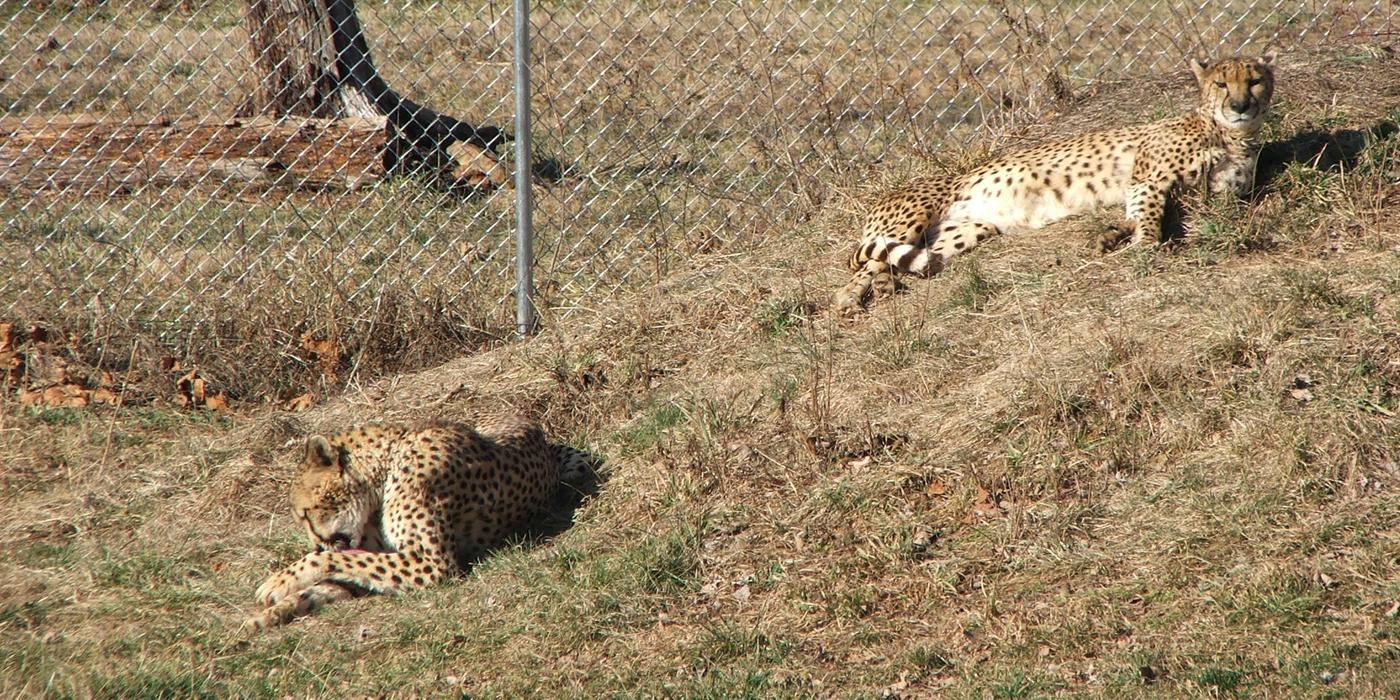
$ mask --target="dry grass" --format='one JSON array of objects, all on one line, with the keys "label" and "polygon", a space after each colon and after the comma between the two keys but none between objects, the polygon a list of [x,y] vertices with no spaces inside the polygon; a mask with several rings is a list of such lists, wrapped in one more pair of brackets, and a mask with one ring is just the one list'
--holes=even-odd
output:
[{"label": "dry grass", "polygon": [[[1397,416],[1400,214],[1397,63],[1389,49],[1352,44],[1328,53],[1285,52],[1265,190],[1252,204],[1191,203],[1185,222],[1197,243],[1095,256],[1096,217],[994,242],[850,324],[826,314],[862,202],[927,169],[960,168],[998,148],[1176,111],[1185,71],[1126,85],[1093,79],[1105,46],[1158,46],[1163,36],[1123,35],[1117,16],[1087,11],[1071,29],[1112,42],[1047,43],[1014,14],[954,12],[911,27],[898,15],[770,15],[756,7],[731,27],[718,8],[664,2],[655,14],[576,15],[568,3],[541,13],[560,42],[540,46],[538,125],[565,135],[539,145],[560,159],[560,181],[539,195],[546,330],[526,343],[505,344],[508,197],[456,203],[404,181],[337,200],[306,195],[273,202],[155,192],[125,200],[0,204],[15,229],[0,250],[32,284],[7,289],[15,315],[53,323],[72,366],[136,379],[124,409],[37,409],[0,391],[0,546],[0,693],[4,696],[587,696],[978,696],[1386,696],[1400,692]],[[286,441],[358,421],[461,416],[482,405],[512,405],[540,417],[554,434],[606,456],[605,481],[564,533],[507,547],[462,581],[396,599],[364,599],[256,638],[236,629],[262,576],[305,549],[284,511]],[[98,4],[18,38],[8,24],[0,95],[10,111],[231,112],[237,80],[238,13],[219,3],[185,30],[163,15],[137,22],[118,4]],[[509,116],[498,4],[429,4],[402,10],[359,2],[388,80],[430,104],[497,124]],[[226,416],[169,407],[162,355],[199,367],[242,407]],[[917,109],[939,89],[958,111],[992,126],[965,147],[938,146],[935,119]],[[342,388],[339,398],[295,417],[252,407],[261,397]],[[70,289],[115,304],[134,324],[35,294]],[[1306,26],[1275,16],[1263,32],[1288,43]],[[491,19],[475,35],[451,34],[464,12]],[[633,264],[640,294],[606,296]],[[1092,89],[1064,97],[1046,71]],[[328,367],[302,338],[336,347]],[[1225,27],[1201,30],[1205,41],[1240,39]],[[386,41],[403,24],[421,29],[403,44]],[[1340,7],[1338,32],[1366,23]],[[794,26],[812,29],[808,43],[783,41]],[[133,269],[128,288],[105,280]],[[201,323],[166,322],[181,309]]]},{"label": "dry grass", "polygon": [[[1383,30],[1384,9],[1330,5],[1304,17],[1240,1],[1212,7],[1242,22],[1209,22],[1160,4],[1123,10],[1110,3],[1089,3],[1071,12],[1055,3],[1020,7],[997,1],[908,9],[862,4],[654,3],[632,6],[546,4],[535,8],[535,144],[549,183],[536,192],[538,302],[558,315],[577,308],[585,315],[617,291],[660,282],[703,253],[746,255],[769,237],[803,230],[816,210],[851,207],[853,182],[882,187],[888,164],[937,155],[944,144],[1006,131],[1048,111],[1066,111],[1073,97],[1128,69],[1175,67],[1198,46],[1305,46],[1333,37]],[[491,345],[512,332],[510,192],[487,198],[448,199],[415,182],[401,181],[350,193],[144,191],[130,197],[6,198],[0,216],[17,224],[16,235],[0,238],[0,257],[15,264],[0,281],[0,308],[22,325],[40,322],[73,339],[70,359],[98,370],[129,372],[110,357],[135,358],[136,376],[158,394],[162,357],[200,368],[238,404],[317,392],[425,366]],[[80,2],[7,3],[0,12],[0,103],[9,114],[87,113],[122,118],[230,115],[249,89],[240,4],[229,0]],[[508,7],[496,2],[389,3],[357,2],[375,57],[389,84],[435,108],[479,123],[505,125],[511,117]],[[303,339],[335,345],[333,372],[306,348]],[[1160,95],[1153,108],[1173,109],[1169,95]]]},{"label": "dry grass", "polygon": [[[115,410],[36,410],[0,397],[1,506],[0,694],[92,697],[467,695],[482,697],[1048,696],[1389,696],[1400,693],[1400,464],[1400,335],[1400,193],[1397,60],[1386,50],[1354,45],[1333,53],[1284,55],[1266,186],[1250,205],[1189,204],[1185,224],[1198,240],[1161,249],[1094,255],[1095,216],[996,241],[848,324],[822,308],[844,277],[841,262],[868,194],[923,169],[898,166],[863,186],[853,177],[826,184],[825,207],[795,235],[700,254],[644,292],[547,320],[541,335],[418,372],[351,387],[336,400],[297,417],[250,410],[217,420],[155,405]],[[358,421],[456,416],[501,403],[538,415],[554,434],[605,456],[602,488],[576,511],[571,529],[501,550],[463,580],[397,599],[362,599],[265,635],[237,631],[258,580],[304,548],[282,505],[287,440]],[[927,167],[953,166],[1014,142],[1155,116],[1187,88],[1181,74],[1139,85],[1107,84],[1048,124],[998,132]]]}]

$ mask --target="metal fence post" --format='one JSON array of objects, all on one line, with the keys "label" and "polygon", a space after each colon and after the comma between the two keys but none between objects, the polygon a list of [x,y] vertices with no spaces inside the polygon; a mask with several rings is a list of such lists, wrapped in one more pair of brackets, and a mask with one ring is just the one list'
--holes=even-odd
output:
[{"label": "metal fence post", "polygon": [[528,45],[529,19],[528,0],[514,0],[514,64],[516,116],[515,124],[516,168],[515,176],[517,220],[516,237],[517,308],[516,312],[517,334],[522,337],[531,333],[536,322],[533,302],[532,198],[531,183],[529,51]]}]

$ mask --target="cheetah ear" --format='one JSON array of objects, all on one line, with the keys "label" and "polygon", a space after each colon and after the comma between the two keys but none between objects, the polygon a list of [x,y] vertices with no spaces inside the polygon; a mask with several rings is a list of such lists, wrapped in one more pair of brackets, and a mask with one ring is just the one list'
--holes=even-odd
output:
[{"label": "cheetah ear", "polygon": [[1268,66],[1272,66],[1277,58],[1277,51],[1273,49],[1270,49],[1258,57],[1258,62],[1263,65]]},{"label": "cheetah ear", "polygon": [[1200,53],[1188,61],[1191,69],[1198,82],[1203,82],[1207,71],[1210,65],[1210,61],[1204,53]]},{"label": "cheetah ear", "polygon": [[336,466],[337,458],[337,451],[324,436],[315,435],[307,439],[306,448],[306,461],[318,468],[328,468]]},{"label": "cheetah ear", "polygon": [[348,465],[350,461],[350,454],[347,448],[343,445],[337,447],[336,460],[339,470],[339,476],[342,480],[345,478]]}]

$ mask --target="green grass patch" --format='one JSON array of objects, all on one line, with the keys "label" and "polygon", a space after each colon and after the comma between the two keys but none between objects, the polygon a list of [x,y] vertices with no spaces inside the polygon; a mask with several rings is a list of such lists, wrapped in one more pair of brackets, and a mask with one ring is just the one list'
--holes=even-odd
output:
[{"label": "green grass patch", "polygon": [[673,402],[654,404],[642,412],[631,424],[620,431],[616,437],[621,446],[624,456],[631,456],[643,453],[659,444],[665,437],[667,431],[680,425],[688,419],[687,409]]}]

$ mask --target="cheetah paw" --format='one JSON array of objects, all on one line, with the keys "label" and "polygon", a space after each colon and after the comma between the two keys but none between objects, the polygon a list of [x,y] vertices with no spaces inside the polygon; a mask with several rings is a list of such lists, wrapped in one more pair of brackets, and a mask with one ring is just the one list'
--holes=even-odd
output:
[{"label": "cheetah paw", "polygon": [[841,317],[852,318],[863,310],[859,297],[843,290],[837,294],[833,300],[833,307]]},{"label": "cheetah paw", "polygon": [[289,622],[295,615],[297,604],[295,598],[287,598],[245,619],[242,625],[243,630],[262,631]]},{"label": "cheetah paw", "polygon": [[1097,253],[1105,254],[1113,251],[1133,235],[1133,228],[1130,223],[1124,223],[1110,226],[1101,235],[1096,244]]},{"label": "cheetah paw", "polygon": [[297,592],[303,588],[296,575],[290,572],[283,571],[271,576],[260,585],[255,594],[255,599],[259,604],[269,608],[276,606],[281,602],[294,600]]}]

